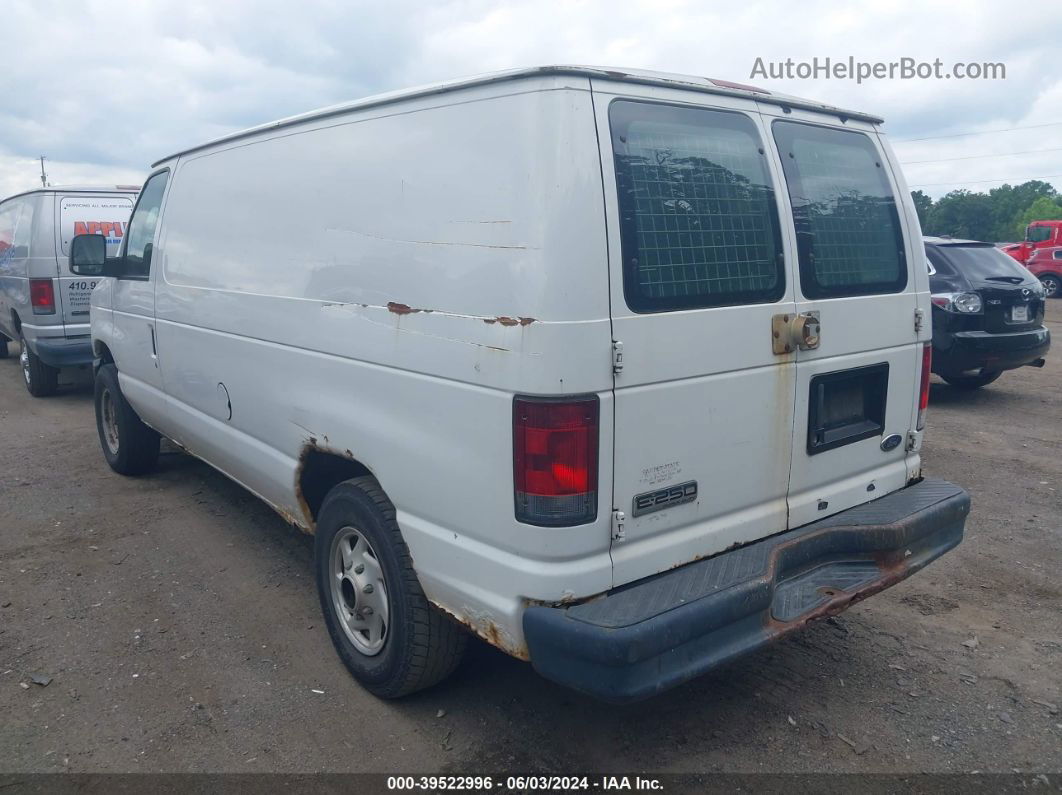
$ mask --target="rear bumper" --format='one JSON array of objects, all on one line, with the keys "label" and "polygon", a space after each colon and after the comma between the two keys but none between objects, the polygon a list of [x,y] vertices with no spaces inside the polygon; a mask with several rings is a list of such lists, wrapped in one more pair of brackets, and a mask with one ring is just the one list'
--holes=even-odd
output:
[{"label": "rear bumper", "polygon": [[78,366],[91,364],[93,360],[91,338],[76,339],[39,337],[34,340],[29,339],[27,334],[27,341],[34,353],[46,364],[56,368]]},{"label": "rear bumper", "polygon": [[933,362],[933,371],[942,375],[957,375],[974,369],[1005,370],[1021,367],[1044,356],[1050,347],[1050,332],[1045,327],[1029,331],[1006,333],[992,333],[981,331],[954,332],[934,339]]},{"label": "rear bumper", "polygon": [[610,702],[626,702],[642,699],[689,680],[819,618],[839,613],[851,604],[905,579],[960,543],[971,500],[964,490],[945,481],[927,480],[866,504],[800,528],[618,588],[593,601],[571,606],[527,608],[523,623],[531,662],[540,675]]}]

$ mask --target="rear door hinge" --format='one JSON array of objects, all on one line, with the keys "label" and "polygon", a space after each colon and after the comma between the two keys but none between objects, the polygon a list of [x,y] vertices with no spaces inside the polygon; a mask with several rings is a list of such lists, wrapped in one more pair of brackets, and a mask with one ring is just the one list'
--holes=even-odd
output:
[{"label": "rear door hinge", "polygon": [[625,512],[618,510],[613,510],[612,514],[611,537],[614,542],[623,542],[625,539]]},{"label": "rear door hinge", "polygon": [[613,340],[612,345],[612,366],[614,374],[620,374],[623,370],[624,366],[623,353],[623,343],[620,341]]},{"label": "rear door hinge", "polygon": [[906,452],[913,452],[917,449],[918,443],[918,436],[916,432],[912,431],[908,431],[905,449]]},{"label": "rear door hinge", "polygon": [[914,329],[916,333],[919,332],[923,329],[925,320],[925,313],[923,309],[919,308],[915,310]]}]

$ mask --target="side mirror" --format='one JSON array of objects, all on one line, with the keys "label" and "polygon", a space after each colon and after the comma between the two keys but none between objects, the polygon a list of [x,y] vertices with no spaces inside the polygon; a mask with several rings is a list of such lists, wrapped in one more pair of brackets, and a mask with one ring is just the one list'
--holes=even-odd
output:
[{"label": "side mirror", "polygon": [[92,276],[104,276],[106,261],[106,239],[103,235],[95,234],[81,234],[75,236],[71,241],[69,257],[69,265],[71,272],[79,275]]}]

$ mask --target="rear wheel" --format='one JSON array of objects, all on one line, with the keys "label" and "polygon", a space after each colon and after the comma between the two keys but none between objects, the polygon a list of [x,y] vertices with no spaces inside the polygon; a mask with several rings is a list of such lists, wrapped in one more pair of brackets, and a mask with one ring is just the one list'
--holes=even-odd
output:
[{"label": "rear wheel", "polygon": [[1051,274],[1046,274],[1039,277],[1044,289],[1047,297],[1062,298],[1062,277]]},{"label": "rear wheel", "polygon": [[431,606],[423,592],[395,518],[395,509],[374,478],[365,476],[340,483],[329,492],[319,513],[315,538],[315,569],[319,597],[329,634],[343,662],[361,685],[380,698],[397,698],[435,684],[449,675],[458,666],[467,643],[466,633]]},{"label": "rear wheel", "polygon": [[95,381],[94,399],[97,427],[102,449],[107,462],[114,471],[124,475],[141,475],[153,469],[158,459],[160,443],[160,435],[144,423],[122,395],[115,364],[105,364],[98,371]]},{"label": "rear wheel", "polygon": [[995,381],[1002,375],[1002,371],[986,371],[978,375],[970,376],[942,376],[943,380],[952,386],[963,389],[976,389],[982,387]]},{"label": "rear wheel", "polygon": [[58,369],[46,364],[28,347],[24,334],[20,336],[20,361],[27,390],[35,397],[44,397],[52,395],[58,390]]}]

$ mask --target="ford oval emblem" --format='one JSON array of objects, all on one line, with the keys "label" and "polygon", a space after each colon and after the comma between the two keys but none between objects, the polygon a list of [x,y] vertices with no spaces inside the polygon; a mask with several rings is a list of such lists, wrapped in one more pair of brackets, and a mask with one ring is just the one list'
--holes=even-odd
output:
[{"label": "ford oval emblem", "polygon": [[901,434],[892,434],[883,440],[880,445],[881,450],[887,452],[893,450],[901,443],[902,439]]}]

